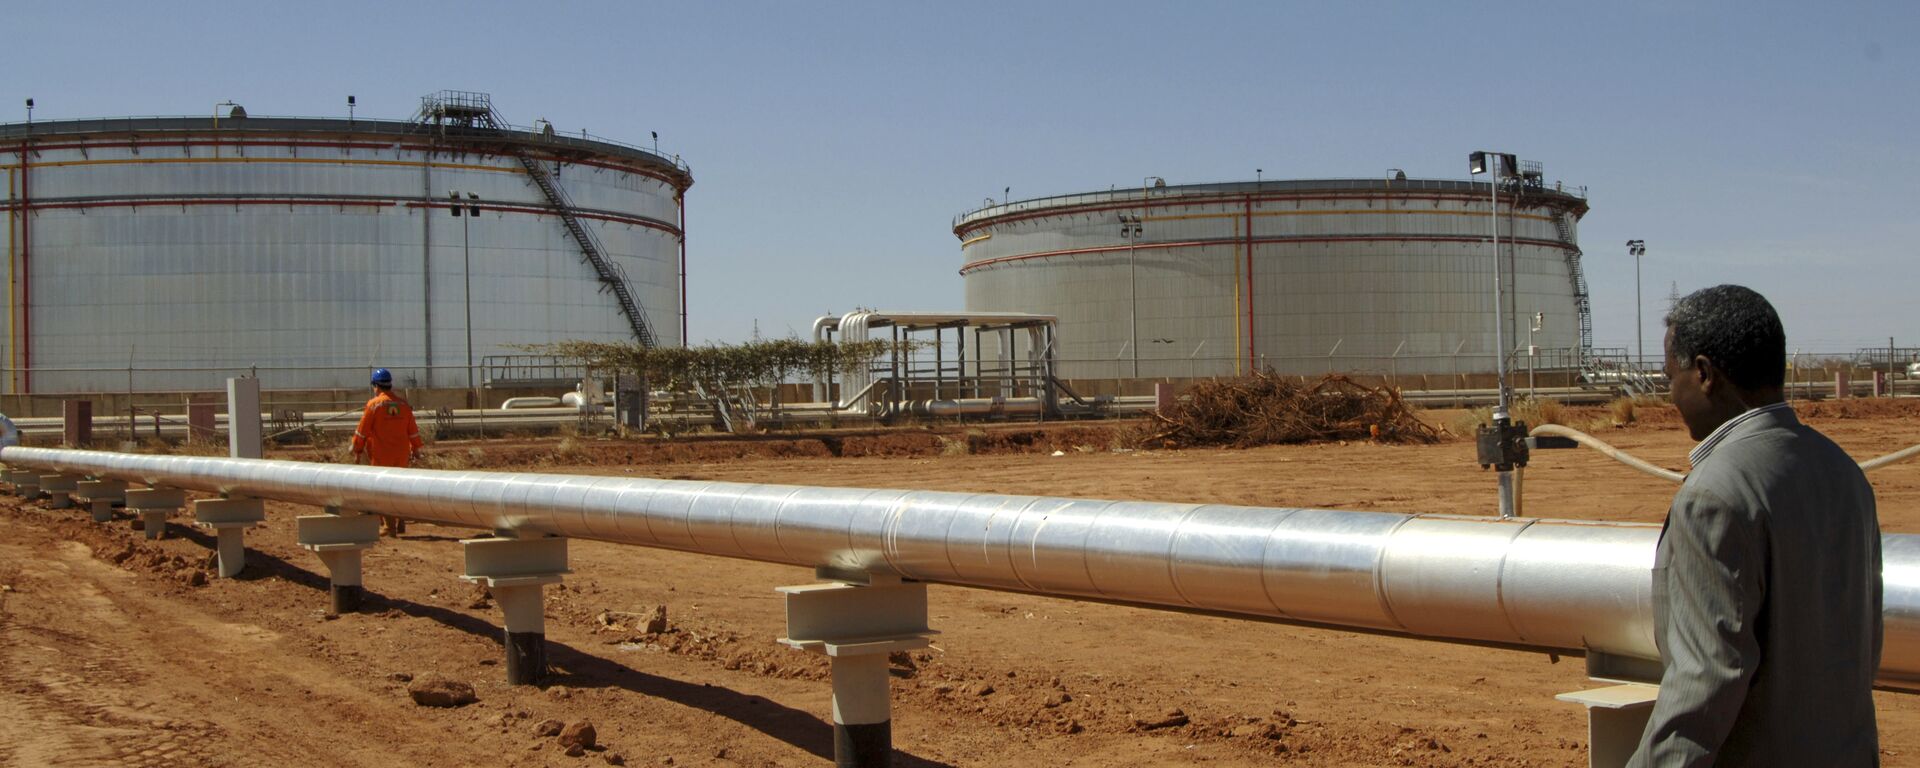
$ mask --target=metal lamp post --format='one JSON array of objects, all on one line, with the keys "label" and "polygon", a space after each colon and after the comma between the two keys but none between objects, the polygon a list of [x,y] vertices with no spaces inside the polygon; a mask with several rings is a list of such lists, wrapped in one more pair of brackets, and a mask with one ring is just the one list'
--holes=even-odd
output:
[{"label": "metal lamp post", "polygon": [[1514,176],[1519,170],[1515,155],[1483,151],[1470,153],[1470,176],[1489,174],[1491,238],[1494,268],[1494,350],[1498,395],[1491,426],[1482,429],[1476,436],[1478,459],[1483,468],[1493,467],[1498,477],[1500,518],[1511,518],[1520,514],[1516,470],[1525,466],[1528,458],[1525,427],[1511,422],[1510,391],[1507,383],[1501,259],[1499,247],[1498,188],[1502,179]]},{"label": "metal lamp post", "polygon": [[[464,206],[467,215],[462,219],[463,241],[463,302],[465,306],[466,361],[469,391],[474,391],[475,385],[473,333],[471,294],[470,220],[479,215],[478,196],[473,193],[466,193],[467,201]],[[451,214],[457,218],[462,218],[463,205],[460,192],[449,190],[450,208]]]},{"label": "metal lamp post", "polygon": [[1630,255],[1634,256],[1635,270],[1636,294],[1636,358],[1634,368],[1636,372],[1643,370],[1645,365],[1643,322],[1641,312],[1641,277],[1640,258],[1646,251],[1644,240],[1634,239],[1626,242]]},{"label": "metal lamp post", "polygon": [[1536,383],[1536,366],[1535,359],[1537,355],[1537,347],[1535,343],[1535,334],[1544,328],[1544,312],[1536,312],[1529,328],[1528,345],[1528,352],[1529,398],[1537,398]]},{"label": "metal lamp post", "polygon": [[1135,262],[1135,251],[1138,239],[1143,233],[1142,217],[1132,214],[1120,214],[1119,219],[1121,226],[1121,234],[1128,239],[1128,257],[1130,288],[1130,310],[1129,325],[1130,335],[1129,348],[1132,359],[1132,376],[1137,379],[1139,375],[1138,335],[1137,330],[1137,276]]}]

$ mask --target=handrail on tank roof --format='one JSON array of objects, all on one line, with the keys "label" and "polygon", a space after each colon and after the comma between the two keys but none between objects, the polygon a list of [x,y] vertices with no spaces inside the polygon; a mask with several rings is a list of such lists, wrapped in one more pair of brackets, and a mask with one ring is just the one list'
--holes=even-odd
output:
[{"label": "handrail on tank roof", "polygon": [[[975,221],[1004,215],[1078,204],[1152,199],[1189,193],[1324,190],[1450,190],[1469,191],[1486,188],[1486,182],[1439,179],[1412,179],[1350,178],[1346,179],[1294,179],[1197,183],[1148,188],[1117,188],[1105,191],[1056,195],[983,205],[955,216],[952,221],[954,230]],[[1537,191],[1582,200],[1586,199],[1586,188],[1570,186],[1557,182]]]},{"label": "handrail on tank roof", "polygon": [[[253,114],[241,118],[217,117],[210,115],[155,115],[79,118],[0,123],[0,140],[22,139],[40,136],[113,131],[157,131],[255,130],[332,132],[352,130],[386,133],[405,133],[422,126],[413,120]],[[550,136],[532,127],[502,123],[501,134],[541,143],[551,143],[581,147],[585,145],[603,145],[643,156],[691,175],[691,168],[677,155],[668,155],[650,148],[591,134],[582,129],[578,135],[557,132]],[[480,137],[491,135],[491,129],[458,127],[449,132],[454,135]],[[277,123],[273,125],[260,125],[264,122]],[[180,124],[159,124],[163,121]]]}]

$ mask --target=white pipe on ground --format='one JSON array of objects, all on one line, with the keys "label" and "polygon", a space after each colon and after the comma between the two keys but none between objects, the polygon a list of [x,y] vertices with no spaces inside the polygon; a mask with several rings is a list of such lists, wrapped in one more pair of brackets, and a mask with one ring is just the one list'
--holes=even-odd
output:
[{"label": "white pipe on ground", "polygon": [[[991,494],[811,487],[605,477],[406,469],[293,462],[6,447],[0,457],[10,467],[389,514],[454,526],[532,532],[843,571],[890,574],[923,581],[1558,652],[1592,652],[1648,660],[1659,658],[1652,633],[1651,571],[1657,525],[1096,500]],[[1896,687],[1920,684],[1920,535],[1883,535],[1885,628],[1880,683]]]}]

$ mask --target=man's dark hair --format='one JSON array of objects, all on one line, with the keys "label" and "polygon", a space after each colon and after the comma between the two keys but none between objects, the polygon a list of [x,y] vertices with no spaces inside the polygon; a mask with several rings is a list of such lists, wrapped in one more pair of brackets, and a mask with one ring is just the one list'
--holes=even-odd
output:
[{"label": "man's dark hair", "polygon": [[1672,331],[1672,352],[1683,368],[1691,367],[1696,356],[1706,356],[1738,389],[1750,391],[1783,386],[1785,377],[1786,340],[1783,325],[1771,304],[1757,292],[1739,285],[1720,285],[1696,291],[1678,300],[1666,317],[1665,323]]}]

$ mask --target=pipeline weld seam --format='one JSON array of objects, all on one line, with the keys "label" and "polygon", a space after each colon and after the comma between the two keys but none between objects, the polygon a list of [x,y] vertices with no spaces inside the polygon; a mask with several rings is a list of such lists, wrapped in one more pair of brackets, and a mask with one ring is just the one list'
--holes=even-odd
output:
[{"label": "pipeline weld seam", "polygon": [[965,494],[959,501],[952,506],[942,538],[941,550],[946,563],[948,573],[956,579],[962,578],[962,573],[953,553],[954,526],[964,517],[975,499],[980,498],[980,494]]},{"label": "pipeline weld seam", "polygon": [[774,504],[769,522],[775,545],[781,556],[789,562],[799,562],[786,547],[781,535],[786,510],[793,499],[803,491],[804,487],[795,486],[789,493]]},{"label": "pipeline weld seam", "polygon": [[1106,592],[1102,590],[1094,574],[1091,564],[1093,557],[1091,550],[1091,540],[1098,527],[1099,521],[1115,506],[1124,502],[1108,501],[1098,509],[1084,525],[1079,548],[1081,563],[1089,587],[1096,595],[1105,596]]},{"label": "pipeline weld seam", "polygon": [[1387,578],[1386,558],[1393,545],[1393,541],[1399,530],[1414,520],[1424,517],[1426,515],[1406,515],[1384,534],[1374,562],[1374,582],[1376,598],[1388,621],[1402,632],[1410,632],[1404,622],[1399,619],[1392,605],[1390,590],[1386,582]]},{"label": "pipeline weld seam", "polygon": [[[1014,579],[1029,590],[1039,591],[1039,588],[1029,581],[1023,573],[1014,549],[1017,545],[1016,538],[1023,520],[1033,508],[1035,504],[1045,501],[1046,497],[1034,497],[1025,503],[1016,513],[1008,529],[1006,548],[1008,567]],[[1036,559],[1035,543],[1040,531],[1044,529],[1047,520],[1044,515],[1034,533],[1032,542],[1030,542],[1028,555],[1030,564]]]},{"label": "pipeline weld seam", "polygon": [[1268,571],[1270,560],[1271,550],[1275,543],[1279,529],[1288,520],[1299,512],[1300,508],[1287,508],[1281,516],[1273,522],[1263,540],[1257,572],[1260,580],[1261,592],[1277,617],[1294,618],[1292,614],[1283,608],[1272,593]]},{"label": "pipeline weld seam", "polygon": [[1496,605],[1512,636],[1525,642],[1526,638],[1515,623],[1505,602],[1504,589],[1507,572],[1506,564],[1520,535],[1538,521],[1537,519],[1526,519],[1512,535],[1507,539],[1498,564],[1499,569],[1496,575]]},{"label": "pipeline weld seam", "polygon": [[1174,525],[1168,537],[1166,553],[1167,576],[1176,596],[1186,605],[1193,606],[1194,602],[1188,597],[1180,583],[1176,555],[1181,535],[1189,521],[1204,505],[1195,504],[1191,506],[1185,514]]}]

